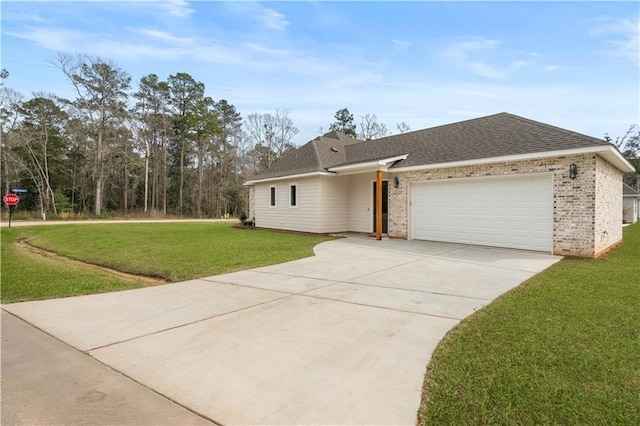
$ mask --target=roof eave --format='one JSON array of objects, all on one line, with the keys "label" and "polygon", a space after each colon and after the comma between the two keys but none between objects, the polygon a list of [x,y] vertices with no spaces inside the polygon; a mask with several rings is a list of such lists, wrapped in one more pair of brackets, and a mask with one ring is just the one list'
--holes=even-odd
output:
[{"label": "roof eave", "polygon": [[378,160],[365,162],[327,168],[331,172],[343,175],[361,173],[373,171],[388,171],[390,166],[396,162],[407,158],[409,154],[405,154],[401,155]]},{"label": "roof eave", "polygon": [[540,152],[494,157],[476,159],[450,162],[420,165],[404,167],[394,167],[391,171],[398,172],[403,172],[467,166],[502,162],[513,161],[518,161],[550,157],[555,157],[571,155],[587,154],[591,153],[599,155],[624,173],[635,171],[634,167],[628,162],[616,148],[611,145],[595,146],[562,150]]},{"label": "roof eave", "polygon": [[618,149],[611,145],[607,151],[603,151],[600,155],[617,168],[624,173],[630,173],[636,171],[634,166],[622,155]]},{"label": "roof eave", "polygon": [[316,172],[302,173],[298,174],[281,176],[266,178],[251,180],[246,181],[242,186],[251,186],[260,183],[275,181],[294,179],[304,178],[318,176],[331,176],[335,175],[335,173],[320,171],[314,171]]}]

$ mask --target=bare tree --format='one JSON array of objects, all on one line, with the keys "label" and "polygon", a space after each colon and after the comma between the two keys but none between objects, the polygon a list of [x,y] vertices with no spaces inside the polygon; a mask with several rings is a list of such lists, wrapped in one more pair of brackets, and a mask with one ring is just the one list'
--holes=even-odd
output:
[{"label": "bare tree", "polygon": [[396,124],[396,128],[400,134],[406,133],[412,130],[410,128],[404,121]]},{"label": "bare tree", "polygon": [[54,95],[37,94],[35,98],[23,103],[20,108],[20,112],[23,118],[18,128],[19,140],[19,146],[14,147],[14,151],[20,156],[23,166],[29,174],[38,191],[41,213],[43,217],[51,208],[56,215],[55,194],[52,185],[52,176],[51,161],[60,160],[66,148],[66,144],[62,137],[67,118],[67,114],[56,104]]},{"label": "bare tree", "polygon": [[17,176],[16,170],[11,163],[9,155],[11,151],[14,130],[18,121],[19,115],[19,109],[22,103],[23,95],[15,90],[8,88],[3,85],[0,89],[0,138],[1,148],[0,152],[1,156],[0,159],[2,166],[4,189],[4,193],[8,193],[10,188],[11,183]]},{"label": "bare tree", "polygon": [[253,157],[254,168],[254,172],[270,167],[274,161],[280,158],[291,150],[294,146],[292,142],[293,137],[298,133],[298,129],[294,126],[287,109],[277,110],[274,114],[268,113],[260,114],[256,113],[248,115],[245,125],[246,130],[253,143],[253,147],[248,154]]},{"label": "bare tree", "polygon": [[360,131],[358,135],[359,138],[365,140],[370,140],[379,138],[387,136],[388,132],[386,125],[382,123],[378,123],[376,114],[366,113],[361,119],[360,127]]}]

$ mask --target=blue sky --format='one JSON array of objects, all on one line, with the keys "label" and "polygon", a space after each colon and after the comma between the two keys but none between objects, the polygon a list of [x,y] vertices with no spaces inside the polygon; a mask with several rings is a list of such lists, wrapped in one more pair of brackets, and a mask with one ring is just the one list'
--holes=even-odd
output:
[{"label": "blue sky", "polygon": [[326,131],[337,109],[347,107],[358,118],[372,112],[394,132],[396,123],[404,121],[414,130],[505,111],[598,137],[622,135],[640,117],[639,38],[639,7],[637,2],[282,2],[145,1],[129,2],[2,1],[2,66],[11,72],[4,84],[29,96],[32,92],[49,91],[65,97],[74,96],[70,85],[50,61],[60,52],[91,53],[110,60],[131,75],[135,85],[142,76],[155,72],[161,78],[183,71],[206,84],[207,96],[232,102],[244,116],[287,108],[300,133],[295,140],[299,145],[318,135],[321,127]]}]

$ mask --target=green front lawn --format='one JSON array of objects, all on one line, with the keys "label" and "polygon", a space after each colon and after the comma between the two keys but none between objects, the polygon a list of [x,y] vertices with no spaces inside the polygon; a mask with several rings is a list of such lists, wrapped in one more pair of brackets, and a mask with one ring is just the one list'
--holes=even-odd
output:
[{"label": "green front lawn", "polygon": [[448,424],[640,424],[640,223],[624,228],[624,245],[598,260],[565,259],[525,283],[463,321],[447,335],[437,348],[428,367],[423,390],[423,397],[418,423],[427,425]]},{"label": "green front lawn", "polygon": [[234,228],[228,223],[165,223],[149,224],[134,223],[128,224],[67,225],[2,229],[2,256],[1,261],[2,303],[94,293],[141,287],[143,284],[124,281],[101,272],[89,271],[84,268],[61,263],[50,259],[46,259],[15,246],[14,241],[22,239],[34,246],[74,259],[134,274],[161,278],[174,282],[283,262],[313,255],[313,246],[331,238],[327,237],[281,233],[264,230],[243,230]]}]

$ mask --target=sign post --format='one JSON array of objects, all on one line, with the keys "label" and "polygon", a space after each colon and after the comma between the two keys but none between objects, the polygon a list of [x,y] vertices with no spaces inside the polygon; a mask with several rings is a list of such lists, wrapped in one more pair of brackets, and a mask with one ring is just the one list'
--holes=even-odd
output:
[{"label": "sign post", "polygon": [[19,203],[19,198],[17,195],[13,194],[6,194],[3,198],[4,203],[8,205],[9,207],[9,223],[8,227],[10,228],[11,226],[13,207]]}]

